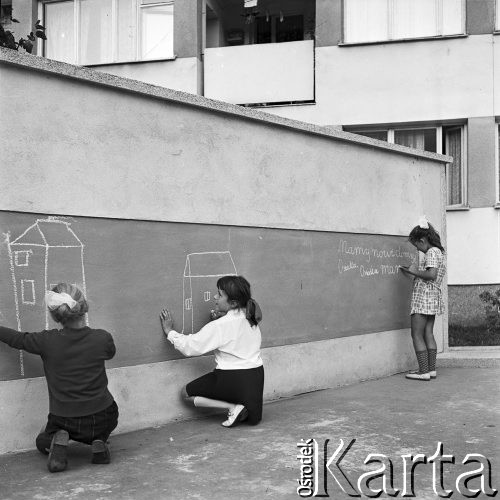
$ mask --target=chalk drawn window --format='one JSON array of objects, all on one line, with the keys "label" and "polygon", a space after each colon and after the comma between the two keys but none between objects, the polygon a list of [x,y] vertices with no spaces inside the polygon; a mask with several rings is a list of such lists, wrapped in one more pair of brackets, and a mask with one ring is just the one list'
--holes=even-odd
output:
[{"label": "chalk drawn window", "polygon": [[29,257],[30,251],[16,251],[15,254],[15,265],[20,267],[23,266],[28,266],[29,264]]},{"label": "chalk drawn window", "polygon": [[192,300],[191,298],[187,298],[186,300],[185,298],[185,309],[187,310],[191,310],[192,308]]},{"label": "chalk drawn window", "polygon": [[35,305],[35,291],[34,280],[21,280],[21,294],[23,304],[28,304]]},{"label": "chalk drawn window", "polygon": [[204,298],[205,302],[206,302],[210,301],[211,295],[210,291],[205,291],[204,294]]}]

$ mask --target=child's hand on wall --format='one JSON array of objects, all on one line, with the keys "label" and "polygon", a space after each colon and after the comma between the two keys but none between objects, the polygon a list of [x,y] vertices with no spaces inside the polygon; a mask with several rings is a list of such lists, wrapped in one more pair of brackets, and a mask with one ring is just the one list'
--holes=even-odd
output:
[{"label": "child's hand on wall", "polygon": [[170,313],[167,309],[163,309],[160,314],[160,320],[162,328],[166,336],[172,329],[173,331],[173,321],[172,317]]}]

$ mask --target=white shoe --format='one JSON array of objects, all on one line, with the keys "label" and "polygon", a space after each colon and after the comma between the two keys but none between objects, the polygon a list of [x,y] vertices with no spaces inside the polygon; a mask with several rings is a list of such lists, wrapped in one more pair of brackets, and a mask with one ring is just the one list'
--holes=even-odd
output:
[{"label": "white shoe", "polygon": [[411,372],[405,375],[407,379],[419,380],[430,381],[431,377],[430,373],[423,373],[423,374],[416,372]]},{"label": "white shoe", "polygon": [[221,423],[225,427],[232,427],[237,423],[242,421],[246,419],[248,415],[247,409],[242,405],[238,404],[232,409],[234,410],[229,410],[227,420]]},{"label": "white shoe", "polygon": [[[434,371],[429,371],[430,378],[433,379],[437,378],[437,374],[436,370],[432,370]],[[417,370],[409,372],[409,373],[414,374],[418,374],[419,372],[420,371]]]}]

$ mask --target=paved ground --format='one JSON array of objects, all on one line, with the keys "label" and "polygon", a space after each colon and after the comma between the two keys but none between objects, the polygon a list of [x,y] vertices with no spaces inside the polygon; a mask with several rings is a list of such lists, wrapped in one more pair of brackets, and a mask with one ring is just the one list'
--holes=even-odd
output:
[{"label": "paved ground", "polygon": [[[326,458],[332,457],[342,438],[347,443],[356,440],[340,464],[350,482],[355,485],[360,475],[371,469],[362,462],[369,453],[385,454],[394,466],[394,487],[403,490],[403,455],[422,453],[429,457],[435,453],[439,442],[443,442],[444,454],[454,454],[457,464],[444,464],[444,486],[453,490],[452,499],[465,497],[456,490],[455,482],[460,473],[477,469],[479,464],[461,465],[467,453],[479,453],[490,459],[493,487],[500,490],[500,392],[498,368],[442,368],[436,381],[428,382],[408,381],[399,375],[342,388],[316,392],[268,404],[264,407],[264,421],[257,427],[242,426],[232,429],[220,427],[221,417],[213,415],[205,418],[112,437],[113,462],[109,465],[91,465],[89,448],[71,442],[69,454],[70,464],[67,472],[51,474],[47,471],[45,457],[35,451],[0,456],[0,500],[107,499],[299,499],[296,491],[301,471],[297,445],[300,439],[316,438],[322,458],[325,438],[330,440]],[[432,464],[420,464],[415,467],[415,499],[439,498],[433,490]],[[334,499],[352,498],[341,490],[332,475],[327,472],[327,493]],[[373,489],[382,485],[382,479],[376,479],[369,485]],[[468,484],[470,490],[480,484],[477,477]],[[323,491],[323,469],[320,470],[319,491]],[[378,461],[372,469],[382,467]],[[476,498],[492,498],[481,494]],[[391,498],[383,493],[379,498]]]}]

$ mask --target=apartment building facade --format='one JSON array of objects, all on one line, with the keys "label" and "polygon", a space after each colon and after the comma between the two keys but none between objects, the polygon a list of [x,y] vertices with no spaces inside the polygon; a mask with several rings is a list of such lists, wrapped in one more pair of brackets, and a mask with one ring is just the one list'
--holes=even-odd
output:
[{"label": "apartment building facade", "polygon": [[484,306],[478,298],[481,291],[500,287],[500,0],[182,0],[170,1],[142,0],[13,0],[9,5],[2,1],[2,15],[7,21],[11,13],[20,23],[11,24],[20,37],[39,19],[46,28],[47,41],[38,40],[36,51],[38,55],[235,104],[257,107],[268,113],[356,133],[397,144],[453,156],[453,162],[447,166],[447,236],[450,327],[478,325],[484,320]]}]

